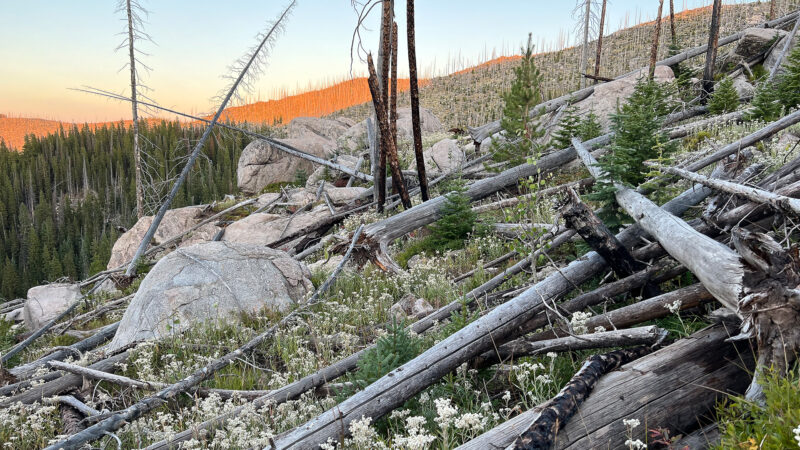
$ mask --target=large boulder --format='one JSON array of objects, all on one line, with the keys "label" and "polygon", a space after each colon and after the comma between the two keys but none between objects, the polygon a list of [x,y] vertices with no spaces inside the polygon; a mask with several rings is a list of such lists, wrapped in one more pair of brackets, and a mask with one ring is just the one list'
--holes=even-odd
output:
[{"label": "large boulder", "polygon": [[733,79],[733,85],[740,99],[747,99],[752,98],[755,92],[755,88],[747,79],[745,75],[740,75]]},{"label": "large boulder", "polygon": [[[764,63],[764,67],[767,71],[771,71],[777,64],[781,53],[786,43],[787,36],[784,36],[767,56]],[[791,40],[790,48],[777,71],[776,70],[777,75],[781,75],[784,72],[788,57],[792,50],[796,48],[799,40],[800,40],[800,33]]]},{"label": "large boulder", "polygon": [[287,137],[295,139],[309,136],[316,137],[335,141],[350,128],[354,125],[354,121],[346,118],[338,119],[327,119],[315,117],[299,117],[292,120],[287,127]]},{"label": "large boulder", "polygon": [[227,242],[206,242],[175,251],[160,260],[145,277],[124,315],[114,338],[109,345],[109,350],[115,350],[135,342],[166,337],[202,324],[236,323],[243,314],[256,314],[264,310],[284,312],[303,299],[313,288],[308,269],[283,252],[262,246]]},{"label": "large boulder", "polygon": [[[338,138],[339,146],[352,152],[357,152],[369,147],[367,140],[367,129],[366,120],[355,125]],[[398,114],[397,127],[399,140],[413,140],[413,132],[410,108],[398,108]],[[437,117],[429,110],[424,108],[420,108],[420,117],[421,131],[423,135],[427,134],[440,132],[444,131],[444,127]]]},{"label": "large boulder", "polygon": [[[617,106],[625,102],[625,99],[632,94],[636,85],[642,77],[647,76],[648,68],[643,68],[623,78],[609,82],[597,85],[592,95],[576,104],[579,109],[579,114],[583,115],[592,110],[598,116],[598,120],[606,130],[610,124],[610,115],[616,112]],[[672,69],[666,66],[657,66],[655,72],[654,79],[659,82],[671,82],[675,77]]]},{"label": "large boulder", "polygon": [[[246,146],[238,162],[237,173],[237,180],[238,186],[243,192],[251,194],[260,193],[263,189],[271,184],[297,181],[299,173],[311,174],[314,170],[314,164],[308,160],[290,155],[267,142],[262,140],[255,140]],[[326,159],[330,158],[336,147],[335,141],[314,135],[307,134],[301,137],[279,140],[283,143],[309,154]]]},{"label": "large boulder", "polygon": [[[318,187],[320,181],[325,179],[332,180],[348,178],[349,176],[330,168],[326,166],[320,166],[307,178],[306,187],[313,188]],[[355,168],[358,162],[358,158],[350,155],[339,155],[334,162],[347,168],[355,170]]]},{"label": "large boulder", "polygon": [[32,331],[37,330],[45,324],[59,315],[75,302],[79,300],[81,296],[80,288],[78,284],[72,284],[54,283],[52,284],[34,287],[28,290],[27,297],[23,309],[23,318],[26,328]]},{"label": "large boulder", "polygon": [[273,214],[260,213],[251,215],[228,226],[222,240],[228,242],[242,243],[266,246],[274,244],[286,236],[292,235],[296,232],[310,225],[331,216],[326,205],[320,205],[310,211],[299,213],[290,217]]},{"label": "large boulder", "polygon": [[423,156],[426,168],[431,174],[439,174],[447,172],[459,170],[466,160],[464,153],[458,145],[456,140],[450,139],[446,139],[436,143],[429,149],[423,152]]},{"label": "large boulder", "polygon": [[787,32],[779,29],[763,28],[748,28],[744,30],[743,37],[739,40],[735,49],[734,53],[745,61],[747,61],[757,56],[766,50],[774,42],[776,38],[781,38],[787,34]]},{"label": "large boulder", "polygon": [[[183,232],[196,225],[205,218],[206,206],[202,205],[175,209],[167,211],[154,236],[150,246],[157,245]],[[153,216],[146,216],[139,219],[134,226],[119,237],[113,246],[110,259],[107,265],[108,270],[129,262],[134,255],[153,219]],[[219,229],[212,222],[201,227],[183,240],[179,246],[187,246],[212,239]]]}]

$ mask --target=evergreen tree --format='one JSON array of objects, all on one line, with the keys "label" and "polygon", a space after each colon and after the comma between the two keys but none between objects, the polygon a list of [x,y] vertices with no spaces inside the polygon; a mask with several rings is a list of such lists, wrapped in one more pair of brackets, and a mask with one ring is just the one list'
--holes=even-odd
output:
[{"label": "evergreen tree", "polygon": [[579,131],[581,124],[581,120],[578,114],[578,108],[575,106],[569,106],[558,124],[559,128],[553,135],[551,146],[558,149],[563,149],[571,146],[571,139],[579,135]]},{"label": "evergreen tree", "polygon": [[796,45],[787,59],[785,71],[781,76],[778,82],[778,90],[780,94],[781,103],[788,109],[800,106],[800,45]]},{"label": "evergreen tree", "polygon": [[597,164],[608,177],[595,183],[590,199],[602,202],[605,208],[602,218],[610,228],[615,228],[623,223],[624,215],[616,205],[614,181],[627,186],[634,187],[644,182],[649,171],[644,165],[644,161],[669,155],[677,148],[673,143],[669,143],[668,135],[661,130],[664,117],[671,111],[670,93],[668,88],[653,80],[644,78],[636,84],[634,91],[623,106],[619,107],[616,113],[611,116],[611,131],[615,133],[609,152]]},{"label": "evergreen tree", "polygon": [[722,80],[718,82],[708,103],[709,111],[713,114],[720,114],[735,111],[739,105],[739,97],[731,78],[726,76]]},{"label": "evergreen tree", "polygon": [[772,122],[781,116],[783,108],[779,98],[784,94],[779,92],[774,83],[765,81],[758,85],[753,99],[751,102],[751,110],[747,116],[748,120],[760,119],[766,122]]},{"label": "evergreen tree", "polygon": [[529,35],[527,45],[523,50],[523,56],[519,65],[515,70],[515,79],[509,91],[503,95],[504,105],[501,126],[509,142],[499,145],[495,150],[495,159],[502,161],[510,161],[512,165],[517,165],[538,153],[539,147],[535,141],[544,134],[536,120],[530,118],[530,114],[534,107],[542,101],[541,85],[542,81],[541,75],[535,64],[533,53],[532,35]]},{"label": "evergreen tree", "polygon": [[450,192],[444,196],[446,199],[442,209],[442,217],[436,222],[430,226],[432,233],[432,240],[434,245],[440,248],[454,248],[460,246],[469,234],[473,230],[477,215],[472,211],[469,197],[465,196],[466,188],[462,180],[457,180],[449,184],[447,188]]},{"label": "evergreen tree", "polygon": [[603,133],[603,128],[599,121],[598,117],[593,110],[590,110],[581,121],[577,131],[578,135],[583,142],[601,136]]}]

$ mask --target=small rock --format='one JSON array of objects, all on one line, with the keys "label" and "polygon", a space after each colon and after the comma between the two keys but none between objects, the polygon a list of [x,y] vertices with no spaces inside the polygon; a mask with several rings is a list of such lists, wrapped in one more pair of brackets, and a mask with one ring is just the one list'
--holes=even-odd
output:
[{"label": "small rock", "polygon": [[[348,176],[325,166],[320,166],[309,176],[305,186],[308,188],[316,188],[321,180],[328,179],[337,179],[342,177],[346,178]],[[349,155],[339,155],[335,161],[338,164],[354,170],[358,161],[357,157]]]},{"label": "small rock", "polygon": [[733,84],[735,88],[740,99],[752,98],[755,92],[755,89],[753,85],[749,83],[747,79],[743,74],[733,79]]},{"label": "small rock", "polygon": [[19,322],[24,320],[24,307],[20,307],[9,312],[3,314],[4,320],[11,322]]},{"label": "small rock", "polygon": [[412,269],[420,265],[424,260],[423,256],[420,254],[416,254],[409,258],[406,264],[408,268],[408,269]]},{"label": "small rock", "polygon": [[110,278],[108,278],[101,283],[95,291],[95,293],[100,294],[106,294],[112,296],[119,294],[120,292],[115,282]]},{"label": "small rock", "polygon": [[767,49],[768,45],[770,45],[777,36],[780,38],[786,35],[786,31],[776,29],[760,28],[749,28],[744,30],[743,37],[739,40],[734,53],[746,61],[755,57]]},{"label": "small rock", "polygon": [[433,173],[442,173],[459,170],[466,160],[464,153],[457,144],[457,141],[452,139],[446,139],[436,143],[429,149],[423,153],[426,169]]},{"label": "small rock", "polygon": [[45,324],[56,317],[81,298],[80,288],[78,284],[72,284],[54,283],[52,284],[34,287],[28,290],[27,298],[24,304],[23,317],[27,329],[33,331],[37,330]]},{"label": "small rock", "polygon": [[332,272],[341,262],[343,259],[343,255],[334,255],[327,259],[322,259],[308,265],[309,270],[313,272],[318,271]]},{"label": "small rock", "polygon": [[407,318],[418,320],[432,313],[435,309],[424,299],[418,298],[409,292],[390,308],[390,313],[396,320],[400,321]]}]

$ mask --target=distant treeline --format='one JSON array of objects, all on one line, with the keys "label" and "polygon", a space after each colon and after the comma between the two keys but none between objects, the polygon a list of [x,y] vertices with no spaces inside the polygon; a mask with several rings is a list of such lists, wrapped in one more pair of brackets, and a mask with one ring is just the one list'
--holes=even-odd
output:
[{"label": "distant treeline", "polygon": [[[7,299],[24,296],[29,287],[64,277],[79,280],[105,268],[114,242],[122,231],[135,224],[135,183],[131,129],[121,123],[95,129],[75,127],[39,138],[29,134],[21,152],[10,150],[0,140],[0,297]],[[217,132],[204,149],[205,158],[200,158],[174,202],[173,207],[211,202],[237,190],[236,179],[237,162],[242,150],[251,139],[241,133]],[[183,160],[202,133],[203,129],[165,121],[157,125],[141,123],[140,132],[150,157],[150,172],[163,181],[180,170]]]}]

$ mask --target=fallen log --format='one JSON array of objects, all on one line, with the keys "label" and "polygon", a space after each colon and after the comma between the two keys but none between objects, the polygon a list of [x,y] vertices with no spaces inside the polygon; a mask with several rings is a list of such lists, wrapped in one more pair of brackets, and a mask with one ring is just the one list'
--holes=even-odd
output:
[{"label": "fallen log", "polygon": [[647,346],[641,346],[636,348],[619,350],[602,355],[594,355],[588,358],[581,368],[561,390],[555,397],[542,406],[537,416],[528,427],[516,440],[513,446],[514,450],[529,450],[549,448],[553,445],[560,430],[576,412],[580,404],[584,402],[602,376],[616,369],[622,365],[637,359],[651,352],[651,348]]},{"label": "fallen log", "polygon": [[[421,355],[389,373],[360,392],[308,422],[275,438],[274,446],[278,448],[312,448],[331,439],[339,439],[348,428],[351,421],[359,419],[363,416],[376,418],[386,414],[463,363],[492,348],[498,342],[503,342],[535,314],[535,308],[545,301],[553,301],[596,274],[605,267],[605,262],[597,253],[592,252],[546,278],[515,298],[499,306],[474,322],[435,345]],[[711,191],[704,189],[689,190],[664,206],[672,212],[680,213],[706,196]],[[630,227],[617,236],[623,243],[629,245],[639,238],[641,231],[638,227]]]},{"label": "fallen log", "polygon": [[[666,427],[674,435],[691,431],[698,426],[697,419],[715,408],[718,401],[729,393],[742,393],[751,379],[748,371],[753,367],[753,356],[746,342],[732,343],[726,341],[732,332],[723,325],[714,325],[641,358],[602,378],[586,401],[578,409],[578,419],[570,421],[558,434],[554,448],[559,449],[614,448],[626,448],[627,430],[622,419],[638,419],[644,426],[634,428],[632,439],[646,440],[646,428]],[[538,414],[537,408],[523,413],[461,446],[458,450],[477,450],[504,447],[512,443]]]},{"label": "fallen log", "polygon": [[580,180],[567,183],[557,186],[532,193],[506,199],[491,203],[473,207],[472,211],[476,213],[481,213],[513,206],[518,205],[521,201],[531,199],[538,199],[544,196],[550,195],[561,192],[567,188],[584,188],[593,185],[595,179],[591,178],[585,178]]},{"label": "fallen log", "polygon": [[[732,229],[733,242],[738,254],[722,244],[700,233],[684,222],[667,213],[643,196],[617,183],[616,200],[620,207],[661,244],[671,256],[686,266],[721,303],[744,319],[743,335],[756,334],[759,353],[757,371],[769,366],[784,374],[800,352],[800,302],[796,298],[796,289],[800,283],[800,263],[765,234],[753,233],[737,228]],[[597,180],[606,177],[596,165],[596,161],[576,138],[572,141],[585,165]],[[763,394],[755,376],[747,394],[748,399],[760,399]]]}]

